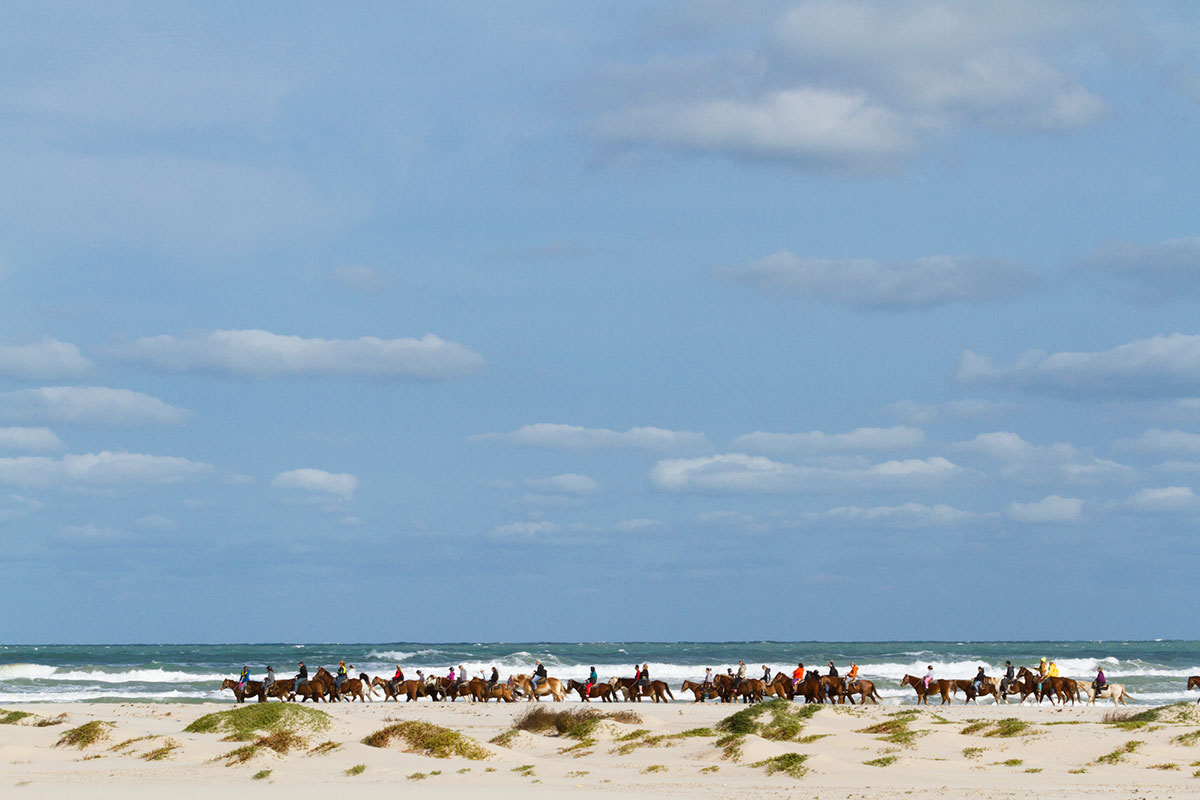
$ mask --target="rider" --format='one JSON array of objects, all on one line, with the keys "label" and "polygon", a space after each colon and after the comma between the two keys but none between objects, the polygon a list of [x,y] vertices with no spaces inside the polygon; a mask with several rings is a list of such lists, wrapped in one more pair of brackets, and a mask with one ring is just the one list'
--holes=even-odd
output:
[{"label": "rider", "polygon": [[797,669],[793,673],[793,688],[798,689],[799,685],[804,681],[805,673],[804,663],[799,661]]},{"label": "rider", "polygon": [[335,680],[335,694],[340,694],[340,688],[343,683],[348,677],[348,673],[346,664],[344,660],[340,660]]},{"label": "rider", "polygon": [[531,694],[536,695],[538,686],[539,683],[547,678],[547,670],[540,660],[537,660],[536,664],[536,668],[531,679]]},{"label": "rider", "polygon": [[1092,684],[1094,690],[1098,694],[1106,689],[1107,683],[1106,678],[1103,672],[1102,667],[1098,667],[1098,670],[1096,678]]},{"label": "rider", "polygon": [[488,680],[487,686],[489,693],[492,691],[499,681],[498,667],[493,666],[491,674]]},{"label": "rider", "polygon": [[771,682],[771,673],[770,668],[766,665],[763,666],[764,672],[762,679],[764,683],[769,685]]},{"label": "rider", "polygon": [[856,681],[858,676],[859,668],[857,664],[851,661],[851,667],[849,672],[846,677],[847,684]]},{"label": "rider", "polygon": [[932,665],[928,665],[926,674],[924,677],[924,685],[927,692],[929,688],[934,679],[934,670]]},{"label": "rider", "polygon": [[239,678],[238,689],[243,690],[250,679],[248,667],[244,665]]},{"label": "rider", "polygon": [[449,669],[447,680],[449,685],[455,685],[457,682],[455,670],[453,664]]},{"label": "rider", "polygon": [[1057,665],[1054,661],[1051,661],[1047,672],[1047,677],[1059,677],[1060,675]]},{"label": "rider", "polygon": [[275,675],[272,667],[268,664],[263,684],[264,692],[269,692],[275,681]]},{"label": "rider", "polygon": [[633,687],[635,689],[649,685],[649,676],[648,663],[642,665],[641,669],[637,671]]},{"label": "rider", "polygon": [[828,661],[829,671],[828,676],[836,678],[840,676],[833,661]]},{"label": "rider", "polygon": [[739,663],[739,667],[736,674],[733,688],[735,691],[746,678],[746,666],[744,661],[740,660]]},{"label": "rider", "polygon": [[598,677],[596,667],[592,666],[585,685],[584,697],[585,701],[590,697],[590,689],[598,683]]},{"label": "rider", "polygon": [[707,667],[702,687],[706,695],[713,685],[713,673],[711,667]]},{"label": "rider", "polygon": [[1014,672],[1014,668],[1010,660],[1006,660],[1006,669],[1004,678],[1002,679],[1000,688],[1001,694],[1004,694],[1009,684],[1013,683],[1015,679]]},{"label": "rider", "polygon": [[309,681],[307,668],[304,662],[300,660],[299,665],[299,671],[295,678],[295,688],[298,693],[300,690],[301,684],[306,683]]},{"label": "rider", "polygon": [[389,686],[393,694],[398,694],[398,686],[405,681],[401,665],[397,664],[395,673],[393,677],[389,682]]},{"label": "rider", "polygon": [[457,685],[460,686],[468,681],[467,672],[461,663],[458,667],[458,674]]},{"label": "rider", "polygon": [[977,673],[972,682],[975,685],[981,688],[987,680],[984,668],[981,664],[978,668]]}]

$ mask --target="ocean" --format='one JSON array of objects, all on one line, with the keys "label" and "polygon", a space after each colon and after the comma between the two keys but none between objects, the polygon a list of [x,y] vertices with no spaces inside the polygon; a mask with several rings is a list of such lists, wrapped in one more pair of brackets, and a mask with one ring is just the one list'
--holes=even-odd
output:
[{"label": "ocean", "polygon": [[748,676],[760,677],[763,665],[790,673],[800,661],[824,671],[832,659],[844,675],[851,661],[859,663],[861,676],[875,681],[885,704],[912,704],[913,692],[898,685],[904,674],[922,675],[931,663],[938,677],[972,678],[981,664],[989,675],[1003,675],[1004,660],[1034,668],[1042,656],[1057,662],[1062,675],[1091,680],[1100,666],[1110,681],[1125,684],[1135,704],[1157,705],[1200,697],[1185,690],[1188,676],[1200,674],[1200,641],[917,642],[702,642],[463,643],[115,645],[0,645],[0,703],[47,702],[195,702],[232,701],[231,693],[218,690],[222,679],[236,677],[244,664],[259,679],[270,664],[280,678],[293,676],[301,659],[313,673],[320,664],[331,670],[343,658],[359,672],[390,677],[398,663],[410,678],[419,670],[440,676],[461,663],[471,676],[498,666],[501,674],[531,672],[536,658],[544,661],[552,677],[582,679],[593,665],[602,677],[632,676],[634,664],[648,663],[652,678],[667,680],[679,698],[678,686],[684,679],[701,680],[707,666],[720,673],[744,659]]}]

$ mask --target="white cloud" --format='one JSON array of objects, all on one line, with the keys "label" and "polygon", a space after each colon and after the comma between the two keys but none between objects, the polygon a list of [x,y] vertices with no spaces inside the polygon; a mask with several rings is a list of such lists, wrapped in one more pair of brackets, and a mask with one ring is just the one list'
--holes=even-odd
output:
[{"label": "white cloud", "polygon": [[43,504],[39,501],[14,494],[0,494],[0,523],[9,521],[29,515],[42,508]]},{"label": "white cloud", "polygon": [[295,489],[332,495],[347,500],[352,498],[358,487],[358,480],[354,475],[346,473],[331,473],[323,470],[310,468],[302,468],[279,473],[272,481],[272,486],[285,489]]},{"label": "white cloud", "polygon": [[212,473],[212,465],[179,457],[159,456],[136,453],[103,451],[98,453],[70,454],[58,458],[27,456],[0,459],[0,483],[45,489],[92,488],[116,488],[140,485],[172,484],[199,478]]},{"label": "white cloud", "polygon": [[1161,335],[1133,341],[1108,350],[1095,352],[1062,352],[1049,355],[1039,350],[1026,352],[1012,366],[998,366],[986,357],[968,350],[963,353],[956,375],[957,381],[968,384],[997,384],[1012,385],[1034,390],[1067,394],[1114,396],[1149,396],[1192,397],[1200,387],[1200,336],[1177,333],[1167,336]]},{"label": "white cloud", "polygon": [[1138,438],[1118,440],[1114,445],[1118,449],[1137,452],[1200,455],[1200,434],[1192,433],[1179,430],[1165,430],[1157,428],[1149,428]]},{"label": "white cloud", "polygon": [[675,459],[659,461],[650,472],[650,481],[662,491],[760,492],[764,493],[820,491],[852,487],[898,488],[907,486],[939,483],[961,472],[958,466],[941,457],[882,462],[865,467],[835,468],[801,466],[739,453],[730,453],[689,459]]},{"label": "white cloud", "polygon": [[0,427],[0,449],[30,452],[40,452],[61,449],[64,444],[53,431],[43,427]]},{"label": "white cloud", "polygon": [[559,475],[543,478],[525,480],[524,484],[531,489],[540,492],[579,495],[595,494],[600,491],[601,486],[598,482],[588,476],[572,473],[565,473]]},{"label": "white cloud", "polygon": [[330,280],[352,290],[368,294],[382,291],[388,287],[389,283],[387,279],[377,271],[369,267],[358,265],[344,265],[333,268],[330,273]]},{"label": "white cloud", "polygon": [[1194,492],[1188,487],[1173,486],[1169,487],[1143,489],[1130,497],[1126,503],[1127,507],[1133,510],[1150,513],[1171,513],[1196,507],[1196,498]]},{"label": "white cloud", "polygon": [[1075,264],[1076,270],[1109,278],[1125,286],[1132,286],[1138,298],[1144,301],[1162,301],[1185,295],[1193,295],[1200,291],[1200,237],[1178,239],[1147,245],[1140,245],[1124,241],[1110,241]]},{"label": "white cloud", "polygon": [[550,423],[538,423],[524,426],[509,433],[493,433],[470,436],[468,441],[495,441],[523,446],[551,449],[574,450],[602,450],[633,449],[655,451],[668,451],[701,449],[709,445],[703,433],[687,431],[675,431],[652,427],[634,427],[622,432],[601,428],[588,428],[580,426]]},{"label": "white cloud", "polygon": [[1024,440],[1016,433],[1001,431],[977,435],[973,440],[956,443],[957,450],[987,459],[998,467],[1000,476],[1026,483],[1039,483],[1049,480],[1077,484],[1130,479],[1137,473],[1132,468],[1110,460],[1097,458],[1086,451],[1066,443],[1057,443],[1045,446],[1035,445]]},{"label": "white cloud", "polygon": [[519,521],[498,526],[492,530],[492,535],[497,538],[529,538],[557,534],[561,529],[558,524],[546,521]]},{"label": "white cloud", "polygon": [[179,424],[191,415],[187,410],[170,405],[154,397],[131,390],[92,386],[54,386],[0,393],[0,418],[62,422],[66,423],[126,426],[153,424]]},{"label": "white cloud", "polygon": [[771,292],[780,292],[827,302],[841,303],[855,309],[890,310],[933,307],[962,302],[967,303],[1013,299],[1027,293],[1038,281],[1031,272],[1015,265],[989,259],[941,256],[921,258],[911,262],[890,263],[863,259],[844,259],[838,260],[803,258],[785,250],[743,265],[726,273],[733,278]]},{"label": "white cloud", "polygon": [[900,505],[865,508],[853,506],[834,508],[808,516],[812,521],[849,527],[876,527],[910,529],[956,526],[977,520],[978,515],[943,504],[932,506],[909,502]]},{"label": "white cloud", "polygon": [[475,372],[484,366],[483,357],[468,348],[430,334],[419,338],[381,339],[374,337],[351,339],[321,339],[277,334],[261,330],[219,330],[180,338],[168,335],[141,338],[113,350],[118,356],[151,366],[172,371],[211,371],[256,378],[311,376],[331,376],[365,378],[407,378],[423,380],[451,379]]},{"label": "white cloud", "polygon": [[819,431],[792,434],[757,432],[736,437],[731,444],[737,449],[755,452],[780,453],[814,453],[871,452],[912,448],[924,442],[924,431],[906,425],[887,428],[876,428],[862,427],[848,433],[830,434]]},{"label": "white cloud", "polygon": [[36,343],[20,345],[0,345],[0,375],[17,378],[36,380],[49,380],[79,377],[88,373],[92,368],[91,362],[84,358],[73,343],[63,342],[50,338],[45,338]]},{"label": "white cloud", "polygon": [[1006,512],[1013,521],[1032,523],[1074,523],[1082,520],[1083,500],[1076,498],[1065,498],[1058,495],[1051,495],[1039,501],[1029,503],[1011,502]]}]

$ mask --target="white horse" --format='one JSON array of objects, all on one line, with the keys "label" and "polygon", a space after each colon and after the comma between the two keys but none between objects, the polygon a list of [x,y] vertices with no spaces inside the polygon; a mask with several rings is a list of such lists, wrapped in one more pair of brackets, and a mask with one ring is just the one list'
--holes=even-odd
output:
[{"label": "white horse", "polygon": [[1111,698],[1115,707],[1119,701],[1121,705],[1127,705],[1126,700],[1129,695],[1124,685],[1113,683],[1106,684],[1105,688],[1098,692],[1092,684],[1079,681],[1078,684],[1082,687],[1086,687],[1089,697],[1089,704],[1093,704],[1097,698],[1104,699]]}]

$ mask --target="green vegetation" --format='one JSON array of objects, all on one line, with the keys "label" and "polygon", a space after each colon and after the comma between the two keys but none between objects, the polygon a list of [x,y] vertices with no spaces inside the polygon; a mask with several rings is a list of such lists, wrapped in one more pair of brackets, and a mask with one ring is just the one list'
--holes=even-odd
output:
[{"label": "green vegetation", "polygon": [[1019,766],[1023,763],[1023,759],[1013,758],[1000,762],[995,762],[1000,765],[1011,767]]},{"label": "green vegetation", "polygon": [[657,764],[652,764],[641,770],[642,774],[648,774],[650,773],[665,772],[669,770],[665,765]]},{"label": "green vegetation", "polygon": [[897,756],[893,755],[889,755],[862,762],[865,765],[877,767],[886,767],[892,764],[897,760]]},{"label": "green vegetation", "polygon": [[309,750],[309,755],[325,755],[333,752],[343,747],[340,743],[330,740],[318,745]]},{"label": "green vegetation", "polygon": [[806,736],[799,736],[795,739],[798,743],[805,744],[811,743],[831,735],[832,734],[813,734]]},{"label": "green vegetation", "polygon": [[535,766],[531,764],[525,764],[514,768],[511,771],[526,777],[533,777]]},{"label": "green vegetation", "polygon": [[21,720],[28,717],[36,716],[29,712],[19,711],[6,711],[0,708],[0,724],[16,724]]},{"label": "green vegetation", "polygon": [[707,766],[700,769],[700,772],[708,774],[715,773],[719,771],[719,765],[712,765],[711,766]]},{"label": "green vegetation", "polygon": [[572,745],[560,749],[558,753],[563,754],[571,753],[575,757],[579,757],[591,753],[586,749],[596,746],[596,740],[592,738],[585,738]]},{"label": "green vegetation", "polygon": [[798,779],[804,776],[808,770],[803,766],[804,761],[808,758],[807,754],[793,753],[784,754],[751,764],[752,767],[766,767],[768,776],[781,772]]},{"label": "green vegetation", "polygon": [[114,723],[95,720],[65,731],[55,746],[72,746],[82,749],[96,742],[106,739],[109,734],[109,728],[113,727]]},{"label": "green vegetation", "polygon": [[208,714],[196,719],[183,730],[189,733],[226,733],[225,741],[252,741],[258,732],[272,733],[277,731],[324,730],[330,726],[330,717],[325,712],[298,704],[282,703],[264,703],[244,706],[239,708]]},{"label": "green vegetation", "polygon": [[716,740],[715,745],[723,750],[723,758],[736,762],[740,760],[742,753],[742,746],[745,736],[731,733]]},{"label": "green vegetation", "polygon": [[929,731],[913,730],[908,725],[918,717],[918,712],[911,710],[907,710],[888,715],[889,719],[856,732],[876,735],[879,740],[904,746],[911,746],[917,737],[925,735]]},{"label": "green vegetation", "polygon": [[616,738],[615,741],[622,742],[629,741],[640,738],[650,733],[649,729],[637,729],[622,736]]},{"label": "green vegetation", "polygon": [[572,778],[576,778],[583,777],[589,774],[589,771],[583,770],[581,771],[573,771],[566,773],[565,777]]},{"label": "green vegetation", "polygon": [[962,753],[964,757],[971,759],[980,757],[985,750],[985,748],[979,747],[969,747],[963,749]]},{"label": "green vegetation", "polygon": [[1099,764],[1115,764],[1123,760],[1125,755],[1135,752],[1144,742],[1137,740],[1131,740],[1122,747],[1098,758],[1094,763]]},{"label": "green vegetation", "polygon": [[416,720],[408,720],[388,726],[365,737],[361,742],[374,747],[386,747],[394,736],[404,740],[406,744],[405,751],[441,758],[456,756],[473,760],[487,759],[491,753],[460,733],[434,724]]},{"label": "green vegetation", "polygon": [[503,732],[490,739],[488,743],[508,748],[520,731],[514,728]]},{"label": "green vegetation", "polygon": [[170,757],[173,752],[180,748],[180,744],[172,739],[168,738],[162,747],[147,752],[141,755],[141,759],[148,761],[153,761],[164,760]]},{"label": "green vegetation", "polygon": [[260,748],[253,744],[248,744],[217,757],[212,760],[223,760],[226,766],[230,767],[247,762],[257,754]]},{"label": "green vegetation", "polygon": [[984,721],[976,721],[962,729],[961,733],[967,735],[983,732],[982,735],[986,737],[993,737],[1008,738],[1032,734],[1036,731],[1031,723],[1015,718],[1005,718],[994,722]]},{"label": "green vegetation", "polygon": [[347,776],[356,776],[362,774],[366,769],[366,765],[361,763],[352,766],[344,771]]},{"label": "green vegetation", "polygon": [[1068,774],[1085,774],[1089,771],[1084,767],[1068,770]]},{"label": "green vegetation", "polygon": [[689,729],[679,733],[670,735],[670,738],[711,737],[717,736],[717,733],[710,728],[706,727]]},{"label": "green vegetation", "polygon": [[[718,731],[739,736],[757,734],[767,739],[778,741],[793,741],[801,731],[805,722],[821,709],[815,704],[808,704],[798,707],[791,702],[781,698],[750,706],[723,719],[716,726]],[[769,714],[770,720],[765,723],[760,722],[759,718]]]},{"label": "green vegetation", "polygon": [[1032,774],[1040,773],[1043,771],[1042,768],[1028,768],[1024,770],[1025,773]]},{"label": "green vegetation", "polygon": [[1181,734],[1172,738],[1170,743],[1188,746],[1195,746],[1200,739],[1200,730],[1196,730],[1187,733]]},{"label": "green vegetation", "polygon": [[543,733],[554,731],[558,735],[578,739],[589,738],[601,720],[610,720],[630,724],[640,724],[642,718],[632,711],[622,711],[606,713],[593,708],[577,708],[560,711],[554,711],[543,705],[533,707],[515,719],[512,725],[513,730],[524,730],[531,733]]},{"label": "green vegetation", "polygon": [[119,753],[127,749],[137,742],[160,738],[156,735],[146,735],[125,740],[116,745],[108,748],[109,752],[115,752]]},{"label": "green vegetation", "polygon": [[426,773],[420,772],[416,772],[406,776],[408,780],[416,781],[419,780],[423,780],[429,777]]},{"label": "green vegetation", "polygon": [[67,719],[67,713],[61,713],[55,717],[39,719],[34,725],[36,727],[48,727],[66,723]]},{"label": "green vegetation", "polygon": [[252,780],[263,780],[267,778],[271,775],[272,771],[271,769],[264,769],[257,772],[252,776]]},{"label": "green vegetation", "polygon": [[1167,763],[1162,763],[1148,766],[1150,767],[1147,768],[1167,771],[1168,770],[1178,770],[1181,768],[1177,763]]}]

